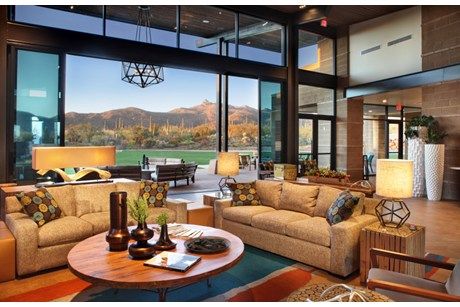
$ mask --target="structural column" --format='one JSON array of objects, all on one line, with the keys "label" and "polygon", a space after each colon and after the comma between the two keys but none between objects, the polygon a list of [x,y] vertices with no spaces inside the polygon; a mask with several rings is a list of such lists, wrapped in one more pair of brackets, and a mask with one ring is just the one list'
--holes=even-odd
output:
[{"label": "structural column", "polygon": [[[8,162],[8,151],[6,130],[7,118],[7,71],[7,57],[6,30],[6,26],[0,26],[0,149],[0,182],[4,182],[8,180],[7,164]],[[0,6],[0,25],[7,25],[7,6]]]}]

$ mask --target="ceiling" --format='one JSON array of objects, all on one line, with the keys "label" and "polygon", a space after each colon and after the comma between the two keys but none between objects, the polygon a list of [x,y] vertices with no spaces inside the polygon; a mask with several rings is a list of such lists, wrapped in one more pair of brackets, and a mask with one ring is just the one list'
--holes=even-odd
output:
[{"label": "ceiling", "polygon": [[365,105],[366,104],[388,105],[395,106],[399,102],[406,107],[416,107],[421,108],[422,94],[422,90],[421,86],[416,88],[413,88],[402,90],[376,94],[363,97]]}]

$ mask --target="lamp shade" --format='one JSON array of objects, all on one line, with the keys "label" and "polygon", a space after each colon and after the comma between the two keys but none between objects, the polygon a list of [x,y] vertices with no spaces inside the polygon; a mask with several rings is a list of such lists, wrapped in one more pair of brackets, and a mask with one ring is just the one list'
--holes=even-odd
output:
[{"label": "lamp shade", "polygon": [[43,170],[59,168],[82,167],[109,166],[115,165],[115,146],[84,146],[82,147],[34,147],[32,151],[32,168],[36,170]]},{"label": "lamp shade", "polygon": [[217,169],[218,169],[217,173],[222,176],[234,176],[239,174],[239,156],[238,152],[219,152],[218,157]]},{"label": "lamp shade", "polygon": [[387,159],[377,159],[376,184],[376,194],[384,197],[393,198],[407,198],[412,197],[413,185],[413,160]]}]

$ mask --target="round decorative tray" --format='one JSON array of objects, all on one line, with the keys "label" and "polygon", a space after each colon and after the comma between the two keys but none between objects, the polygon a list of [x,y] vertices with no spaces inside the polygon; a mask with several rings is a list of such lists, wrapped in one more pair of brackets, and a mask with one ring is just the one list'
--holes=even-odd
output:
[{"label": "round decorative tray", "polygon": [[221,237],[213,236],[202,236],[202,237],[190,239],[184,242],[184,245],[189,252],[205,254],[209,254],[222,252],[226,250],[230,247],[230,241],[225,238]]}]

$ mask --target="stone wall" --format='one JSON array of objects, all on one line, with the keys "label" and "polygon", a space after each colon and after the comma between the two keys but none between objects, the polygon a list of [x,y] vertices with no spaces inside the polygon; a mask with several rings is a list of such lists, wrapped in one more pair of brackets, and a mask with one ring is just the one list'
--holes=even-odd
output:
[{"label": "stone wall", "polygon": [[[460,166],[460,80],[428,86],[422,88],[422,114],[432,115],[440,121],[440,126],[445,129],[448,135],[444,141],[446,148],[444,184],[443,198],[448,199],[460,199],[460,171],[455,171],[450,169],[451,166]],[[460,6],[422,6],[422,61],[423,71],[460,63]]]}]

